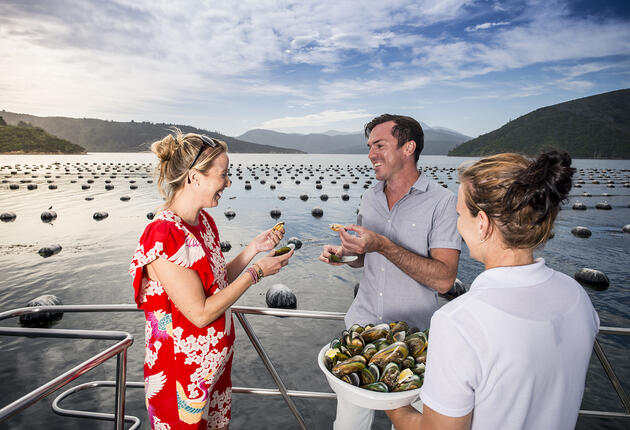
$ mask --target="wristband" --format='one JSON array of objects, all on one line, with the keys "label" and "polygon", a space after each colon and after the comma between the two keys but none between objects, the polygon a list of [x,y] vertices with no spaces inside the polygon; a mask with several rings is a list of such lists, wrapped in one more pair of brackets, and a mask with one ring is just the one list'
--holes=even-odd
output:
[{"label": "wristband", "polygon": [[258,276],[256,270],[251,267],[250,267],[248,268],[247,269],[248,274],[249,273],[252,278],[253,284],[255,284],[259,281]]},{"label": "wristband", "polygon": [[253,264],[252,266],[257,272],[257,273],[259,280],[263,278],[264,276],[264,274],[262,270],[258,264]]}]

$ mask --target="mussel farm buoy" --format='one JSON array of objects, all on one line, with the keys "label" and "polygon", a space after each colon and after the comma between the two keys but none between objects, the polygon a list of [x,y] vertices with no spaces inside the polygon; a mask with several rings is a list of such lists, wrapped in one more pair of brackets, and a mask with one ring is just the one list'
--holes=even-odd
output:
[{"label": "mussel farm buoy", "polygon": [[10,184],[9,187],[11,190],[15,190],[19,189],[19,185],[17,184]]},{"label": "mussel farm buoy", "polygon": [[585,204],[581,202],[575,202],[572,207],[573,210],[585,210],[587,209]]},{"label": "mussel farm buoy", "polygon": [[281,214],[281,211],[278,209],[272,209],[270,212],[270,216],[274,219],[276,219],[280,218]]},{"label": "mussel farm buoy", "polygon": [[126,195],[124,195],[120,197],[120,200],[123,201],[129,201],[131,197]]},{"label": "mussel farm buoy", "polygon": [[312,216],[318,218],[322,216],[323,216],[323,209],[319,207],[314,207],[311,212]]},{"label": "mussel farm buoy", "polygon": [[586,238],[591,237],[592,233],[587,227],[577,226],[570,231],[575,237]]},{"label": "mussel farm buoy", "polygon": [[27,187],[28,190],[33,190],[38,188],[37,184],[28,184]]},{"label": "mussel farm buoy", "polygon": [[268,307],[272,308],[293,309],[297,309],[297,300],[295,295],[286,285],[280,284],[276,284],[269,288],[266,294],[266,302]]},{"label": "mussel farm buoy", "polygon": [[53,245],[46,246],[39,249],[38,254],[45,258],[49,257],[58,253],[62,250],[61,246],[57,244],[53,244]]},{"label": "mussel farm buoy", "polygon": [[93,215],[93,219],[99,221],[104,219],[108,217],[108,213],[104,211],[98,211],[100,212],[95,212]]},{"label": "mussel farm buoy", "polygon": [[4,222],[11,222],[15,220],[16,218],[16,214],[13,212],[6,212],[1,214],[0,215],[0,220]]},{"label": "mussel farm buoy", "polygon": [[596,204],[596,208],[599,209],[606,210],[610,210],[612,209],[611,205],[607,202],[603,201],[605,202],[600,202]]},{"label": "mussel farm buoy", "polygon": [[321,200],[323,201],[327,201],[328,199],[328,195],[326,194],[322,194],[320,197]]},{"label": "mussel farm buoy", "polygon": [[574,278],[579,282],[585,285],[593,288],[597,290],[602,291],[607,289],[609,285],[609,280],[607,276],[602,272],[594,269],[586,268],[582,268],[575,273]]},{"label": "mussel farm buoy", "polygon": [[41,213],[40,217],[43,222],[49,222],[56,219],[57,217],[57,213],[54,211],[45,211]]},{"label": "mussel farm buoy", "polygon": [[462,281],[456,278],[452,287],[449,291],[443,294],[438,294],[442,297],[448,299],[446,300],[451,300],[467,292],[467,290],[465,286]]},{"label": "mussel farm buoy", "polygon": [[114,185],[110,184],[106,184],[105,187],[106,190],[112,190],[114,189]]},{"label": "mussel farm buoy", "polygon": [[153,220],[155,215],[154,212],[148,212],[146,215],[147,219],[152,220]]},{"label": "mussel farm buoy", "polygon": [[309,195],[303,194],[301,196],[300,194],[300,199],[303,201],[307,201],[309,197],[307,196]]},{"label": "mussel farm buoy", "polygon": [[230,251],[232,246],[230,242],[228,241],[221,241],[220,243],[221,251],[224,253],[226,253]]},{"label": "mussel farm buoy", "polygon": [[628,225],[625,225],[622,229],[623,232],[626,233],[630,233],[630,224],[626,224]]},{"label": "mussel farm buoy", "polygon": [[224,214],[226,218],[231,220],[232,219],[236,216],[236,213],[232,210],[226,210],[224,213]]},{"label": "mussel farm buoy", "polygon": [[348,201],[350,197],[348,194],[342,194],[341,198],[342,198],[343,201]]},{"label": "mussel farm buoy", "polygon": [[[53,311],[47,311],[45,312],[38,312],[21,315],[19,318],[20,325],[27,327],[50,327],[60,321],[63,316],[63,312]],[[43,295],[30,301],[26,306],[28,307],[51,306],[57,306],[63,304],[59,298],[53,295]]]},{"label": "mussel farm buoy", "polygon": [[299,239],[295,237],[292,237],[288,239],[287,244],[292,244],[294,245],[294,249],[297,250],[301,248],[302,247],[302,243]]}]

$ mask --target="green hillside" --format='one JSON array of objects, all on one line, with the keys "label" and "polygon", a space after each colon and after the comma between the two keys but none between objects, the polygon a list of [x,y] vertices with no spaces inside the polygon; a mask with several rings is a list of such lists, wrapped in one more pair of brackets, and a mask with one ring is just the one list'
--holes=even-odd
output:
[{"label": "green hillside", "polygon": [[34,127],[31,124],[21,123],[17,126],[6,125],[6,122],[0,116],[0,153],[47,153],[70,154],[78,154],[85,153],[85,149],[66,140],[48,134],[43,129]]},{"label": "green hillside", "polygon": [[86,118],[50,117],[40,117],[32,115],[8,112],[3,110],[0,113],[8,124],[15,125],[21,121],[27,122],[43,129],[49,133],[82,146],[89,152],[140,152],[149,150],[150,143],[162,138],[169,133],[169,127],[177,127],[185,133],[189,132],[203,134],[223,140],[227,143],[230,152],[265,153],[301,153],[302,151],[252,143],[233,138],[222,134],[184,125],[144,122],[120,122]]},{"label": "green hillside", "polygon": [[532,155],[554,148],[565,150],[574,158],[599,158],[630,159],[630,88],[583,98],[538,109],[506,124],[501,128],[463,143],[449,152],[449,156],[481,156],[505,152],[516,152]]}]

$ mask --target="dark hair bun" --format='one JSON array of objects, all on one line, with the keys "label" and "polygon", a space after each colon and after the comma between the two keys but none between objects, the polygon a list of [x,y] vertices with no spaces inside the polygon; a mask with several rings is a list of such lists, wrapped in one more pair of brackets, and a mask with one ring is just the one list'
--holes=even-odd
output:
[{"label": "dark hair bun", "polygon": [[507,190],[504,199],[505,207],[515,212],[528,205],[537,215],[537,223],[546,218],[551,211],[556,209],[567,197],[572,186],[572,179],[575,169],[571,167],[571,158],[568,153],[553,150],[540,155],[525,169]]}]

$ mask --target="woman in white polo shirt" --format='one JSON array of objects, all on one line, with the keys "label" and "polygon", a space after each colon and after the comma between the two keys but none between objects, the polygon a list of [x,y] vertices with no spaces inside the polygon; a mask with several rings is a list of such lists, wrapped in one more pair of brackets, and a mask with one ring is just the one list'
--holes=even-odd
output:
[{"label": "woman in white polo shirt", "polygon": [[477,277],[468,292],[444,306],[432,316],[427,368],[421,398],[424,404],[423,415],[410,406],[387,412],[397,430],[414,429],[503,429],[573,429],[576,423],[594,340],[599,328],[599,319],[585,291],[575,280],[546,266],[543,259],[534,259],[533,251],[549,238],[560,205],[571,189],[573,171],[569,154],[552,151],[541,155],[533,161],[517,154],[498,154],[459,168],[460,183],[457,206],[459,231],[468,246],[472,258],[483,263],[486,270]]}]

